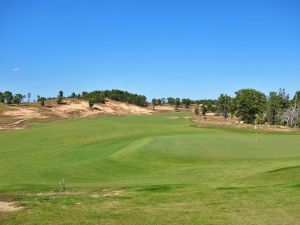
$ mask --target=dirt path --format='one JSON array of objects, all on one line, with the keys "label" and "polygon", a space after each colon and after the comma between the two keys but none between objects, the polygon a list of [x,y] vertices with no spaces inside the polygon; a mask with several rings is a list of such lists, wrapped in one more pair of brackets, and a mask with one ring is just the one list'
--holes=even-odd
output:
[{"label": "dirt path", "polygon": [[23,122],[27,120],[23,119],[21,120],[19,120],[12,123],[0,126],[0,130],[3,129],[23,129],[24,127],[23,125],[19,125]]}]

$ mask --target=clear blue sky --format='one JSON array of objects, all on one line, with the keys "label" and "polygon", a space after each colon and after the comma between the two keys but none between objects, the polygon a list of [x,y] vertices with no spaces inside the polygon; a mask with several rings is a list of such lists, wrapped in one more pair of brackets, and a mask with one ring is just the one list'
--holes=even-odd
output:
[{"label": "clear blue sky", "polygon": [[291,94],[300,89],[300,0],[197,0],[193,1],[183,0],[116,1],[112,0],[101,1],[77,0],[68,1],[64,0],[35,1],[25,0],[1,0],[0,5],[0,91],[8,90],[24,93],[30,92],[35,96],[56,96],[60,89],[66,93],[116,88],[144,94],[149,98],[156,97],[189,97],[194,99],[215,98],[221,93],[233,95],[236,90],[243,88],[255,88],[266,93],[283,87]]}]

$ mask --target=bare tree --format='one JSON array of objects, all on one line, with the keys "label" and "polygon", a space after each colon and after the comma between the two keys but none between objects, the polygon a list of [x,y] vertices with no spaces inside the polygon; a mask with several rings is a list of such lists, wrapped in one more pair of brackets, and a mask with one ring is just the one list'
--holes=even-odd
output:
[{"label": "bare tree", "polygon": [[295,104],[285,111],[283,112],[281,116],[281,120],[289,126],[293,127],[294,126],[297,124],[297,121],[300,115],[300,106],[298,105],[297,104],[297,97],[296,95]]}]

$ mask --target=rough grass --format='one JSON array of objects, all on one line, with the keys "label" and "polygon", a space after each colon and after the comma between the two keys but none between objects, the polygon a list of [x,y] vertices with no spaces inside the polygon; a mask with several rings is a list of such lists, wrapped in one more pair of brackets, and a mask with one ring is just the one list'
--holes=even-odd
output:
[{"label": "rough grass", "polygon": [[[45,224],[228,224],[300,224],[300,147],[300,134],[273,134],[213,128],[196,128],[189,120],[184,118],[186,114],[176,113],[177,119],[170,119],[175,114],[166,114],[147,116],[127,116],[117,117],[107,116],[94,119],[82,119],[52,122],[47,124],[37,124],[30,129],[0,132],[0,193],[2,201],[14,201],[26,208],[13,213],[0,213],[0,224],[40,224],[41,220]],[[58,192],[58,181],[64,178],[66,186],[66,192]]]}]

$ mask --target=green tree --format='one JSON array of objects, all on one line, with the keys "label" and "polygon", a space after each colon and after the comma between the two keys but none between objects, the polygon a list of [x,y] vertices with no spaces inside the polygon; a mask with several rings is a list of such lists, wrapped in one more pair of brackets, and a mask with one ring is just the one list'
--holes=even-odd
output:
[{"label": "green tree", "polygon": [[135,99],[133,103],[134,104],[139,105],[137,106],[142,106],[144,107],[148,105],[147,103],[147,99],[146,96],[142,95],[136,95]]},{"label": "green tree", "polygon": [[266,118],[269,123],[273,125],[278,123],[280,121],[281,103],[281,99],[277,92],[270,92],[270,93],[267,100],[266,113]]},{"label": "green tree", "polygon": [[16,104],[21,104],[23,99],[23,95],[21,94],[15,94],[13,98],[13,103]]},{"label": "green tree", "polygon": [[152,101],[152,105],[154,111],[155,109],[156,104],[157,106],[157,99],[153,98]]},{"label": "green tree", "polygon": [[8,91],[5,91],[3,94],[4,98],[4,102],[8,104],[12,104],[13,102],[14,97],[13,96],[12,92]]},{"label": "green tree", "polygon": [[0,103],[4,103],[5,101],[4,95],[1,91],[0,93]]},{"label": "green tree", "polygon": [[42,97],[39,98],[40,104],[41,106],[45,106],[45,104],[46,98]]},{"label": "green tree", "polygon": [[221,94],[218,99],[217,104],[219,112],[221,112],[224,118],[227,118],[228,116],[228,112],[230,111],[231,101],[231,97],[227,95]]},{"label": "green tree", "polygon": [[292,100],[292,104],[296,104],[296,105],[300,106],[300,91],[297,91],[294,96]]},{"label": "green tree", "polygon": [[175,99],[171,97],[167,98],[167,103],[170,105],[174,105],[175,103]]},{"label": "green tree", "polygon": [[[147,98],[143,95],[141,95],[130,93],[129,92],[115,89],[111,90],[99,91],[94,91],[94,92],[88,93],[88,95],[95,92],[99,93],[101,93],[105,96],[103,97],[109,98],[109,99],[123,102],[127,102],[131,104],[133,104],[144,107],[147,106]],[[83,98],[85,98],[84,95]],[[85,94],[84,92],[83,94]]]},{"label": "green tree", "polygon": [[100,103],[104,104],[105,102],[105,97],[102,92],[101,94],[95,95],[94,99],[96,100],[94,100],[95,102],[96,103]]},{"label": "green tree", "polygon": [[191,104],[192,103],[191,99],[187,98],[183,98],[182,100],[182,104],[184,104],[185,108],[188,108]]},{"label": "green tree", "polygon": [[28,104],[30,101],[31,97],[31,93],[29,91],[27,94]]},{"label": "green tree", "polygon": [[181,103],[180,98],[176,98],[175,101],[175,110],[178,110]]},{"label": "green tree", "polygon": [[201,106],[201,111],[203,116],[205,116],[207,111],[207,107],[203,104]]},{"label": "green tree", "polygon": [[278,95],[280,99],[280,106],[281,110],[284,110],[289,108],[290,104],[289,95],[287,94],[286,93],[285,89],[280,88],[278,94]]},{"label": "green tree", "polygon": [[89,99],[88,104],[89,102],[89,107],[92,108],[94,104],[95,103],[93,99],[91,99],[93,98]]},{"label": "green tree", "polygon": [[96,103],[105,103],[105,94],[104,96],[103,92],[99,91],[93,91],[95,92],[91,92],[89,95],[89,99],[88,99],[90,107],[91,107]]},{"label": "green tree", "polygon": [[196,100],[194,101],[196,105],[200,105],[201,103],[201,101],[200,100]]},{"label": "green tree", "polygon": [[235,101],[235,98],[231,98],[230,106],[229,107],[229,111],[232,118],[234,117],[237,110],[237,105]]},{"label": "green tree", "polygon": [[59,91],[59,94],[57,98],[57,103],[60,104],[61,104],[64,96],[63,95],[63,91]]},{"label": "green tree", "polygon": [[207,103],[207,111],[212,112],[216,112],[217,110],[217,105],[216,107],[217,104],[210,101]]},{"label": "green tree", "polygon": [[266,105],[266,98],[265,94],[254,89],[241,89],[235,93],[236,95],[234,100],[236,111],[236,116],[241,117],[242,120],[246,123],[254,123],[255,120],[258,114],[263,113]]},{"label": "green tree", "polygon": [[85,91],[83,91],[81,96],[83,100],[84,98],[86,101],[89,97],[89,93]]}]

